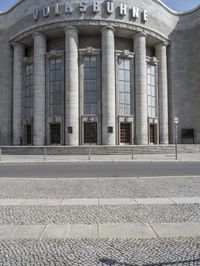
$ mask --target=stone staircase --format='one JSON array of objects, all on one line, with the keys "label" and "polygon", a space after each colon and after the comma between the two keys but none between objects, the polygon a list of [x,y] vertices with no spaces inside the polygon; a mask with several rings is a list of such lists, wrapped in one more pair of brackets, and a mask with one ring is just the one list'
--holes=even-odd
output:
[{"label": "stone staircase", "polygon": [[[96,155],[111,155],[115,154],[122,155],[135,153],[133,154],[174,154],[175,145],[154,145],[148,146],[150,145],[144,146],[135,145],[123,146],[102,146],[92,145],[90,146],[78,146],[74,147],[70,146],[43,146],[39,147],[27,146],[4,146],[0,147],[1,153],[4,155],[45,155],[43,154],[52,155],[89,155],[87,154]],[[178,144],[178,153],[200,153],[200,144],[188,145],[184,145]]]}]

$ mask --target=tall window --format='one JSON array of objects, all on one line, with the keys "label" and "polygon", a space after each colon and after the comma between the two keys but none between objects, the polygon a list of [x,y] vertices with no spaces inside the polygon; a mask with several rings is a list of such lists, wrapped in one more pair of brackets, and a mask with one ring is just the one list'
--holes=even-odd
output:
[{"label": "tall window", "polygon": [[24,105],[25,109],[24,118],[32,118],[33,116],[33,64],[28,64],[30,65],[26,65],[25,70],[25,103]]},{"label": "tall window", "polygon": [[119,114],[123,116],[129,115],[131,114],[130,95],[130,90],[131,86],[130,79],[130,63],[131,63],[130,59],[126,59],[118,58],[118,73],[119,91]]},{"label": "tall window", "polygon": [[156,87],[156,67],[154,65],[148,64],[147,65],[147,78],[148,96],[148,116],[151,117],[156,117],[157,115],[157,104]]},{"label": "tall window", "polygon": [[95,56],[85,56],[84,59],[84,114],[96,114],[97,104],[97,61],[97,57]]},{"label": "tall window", "polygon": [[57,116],[61,115],[61,58],[53,58],[55,59],[50,59],[50,73],[49,96],[49,104],[50,116]]}]

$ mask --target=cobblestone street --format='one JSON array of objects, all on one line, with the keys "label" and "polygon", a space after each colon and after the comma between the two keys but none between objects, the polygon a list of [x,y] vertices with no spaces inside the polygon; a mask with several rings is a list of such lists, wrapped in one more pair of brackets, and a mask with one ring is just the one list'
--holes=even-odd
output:
[{"label": "cobblestone street", "polygon": [[1,178],[0,183],[0,265],[5,266],[66,265],[83,266],[161,266],[200,265],[200,184],[199,177],[159,177],[155,178],[105,178],[83,179],[79,178],[73,179],[14,179]]}]

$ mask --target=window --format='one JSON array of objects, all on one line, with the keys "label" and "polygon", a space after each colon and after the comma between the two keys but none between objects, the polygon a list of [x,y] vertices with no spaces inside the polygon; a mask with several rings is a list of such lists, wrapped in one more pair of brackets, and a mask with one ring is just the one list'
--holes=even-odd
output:
[{"label": "window", "polygon": [[25,70],[25,85],[24,102],[24,107],[25,109],[24,118],[32,118],[33,116],[33,64],[28,64],[30,65],[26,65]]},{"label": "window", "polygon": [[96,114],[97,101],[96,96],[97,98],[97,57],[95,56],[85,56],[84,59],[84,114],[90,115],[91,114]]},{"label": "window", "polygon": [[147,80],[148,98],[148,117],[156,117],[157,115],[157,103],[156,86],[156,67],[153,65],[147,64]]},{"label": "window", "polygon": [[50,69],[49,88],[49,102],[50,116],[57,116],[61,115],[61,58],[53,58],[55,59],[50,59]]},{"label": "window", "polygon": [[118,58],[118,73],[119,91],[119,114],[123,116],[129,115],[131,114],[130,97],[130,89],[131,85],[130,80],[130,63],[131,63],[130,59],[126,59]]}]

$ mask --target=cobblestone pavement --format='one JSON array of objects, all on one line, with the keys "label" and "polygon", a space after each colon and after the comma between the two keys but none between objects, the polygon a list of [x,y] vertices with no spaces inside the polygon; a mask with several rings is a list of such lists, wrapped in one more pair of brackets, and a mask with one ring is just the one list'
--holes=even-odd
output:
[{"label": "cobblestone pavement", "polygon": [[[200,266],[200,237],[170,238],[155,238],[153,239],[129,239],[125,240],[117,239],[101,239],[91,240],[87,239],[55,240],[42,241],[30,240],[0,241],[0,266],[187,266]],[[79,198],[129,198],[141,198],[200,197],[200,178],[196,177],[190,177],[186,178],[178,177],[176,178],[138,178],[116,179],[61,179],[55,180],[13,179],[0,179],[0,199],[16,199],[38,199],[43,198],[50,199]],[[200,222],[200,204],[197,203],[193,204],[153,204],[147,205],[143,204],[123,205],[96,205],[86,206],[82,205],[34,206],[0,206],[0,225],[47,224],[74,224],[81,223],[85,224],[98,223],[165,223]]]},{"label": "cobblestone pavement", "polygon": [[47,180],[21,179],[0,179],[0,198],[72,198],[101,198],[105,197],[116,198],[141,197],[145,198],[152,197],[191,197],[200,196],[200,177],[188,177],[166,178],[126,178],[114,179],[110,178],[86,179],[51,179]]},{"label": "cobblestone pavement", "polygon": [[138,223],[169,223],[192,222],[200,222],[200,204],[160,205],[156,204],[157,205],[133,205],[111,206],[108,205],[104,206],[55,206],[57,207],[49,206],[6,206],[0,207],[0,224],[64,224],[68,223],[73,224],[79,223],[80,224],[109,223],[131,223],[129,222]]},{"label": "cobblestone pavement", "polygon": [[200,238],[183,238],[175,239],[167,239],[129,240],[96,240],[98,241],[82,240],[56,241],[43,241],[39,242],[26,240],[13,242],[9,241],[0,243],[0,266],[33,266],[37,265],[46,266],[94,266],[173,266],[192,266],[196,266],[200,265]]}]

